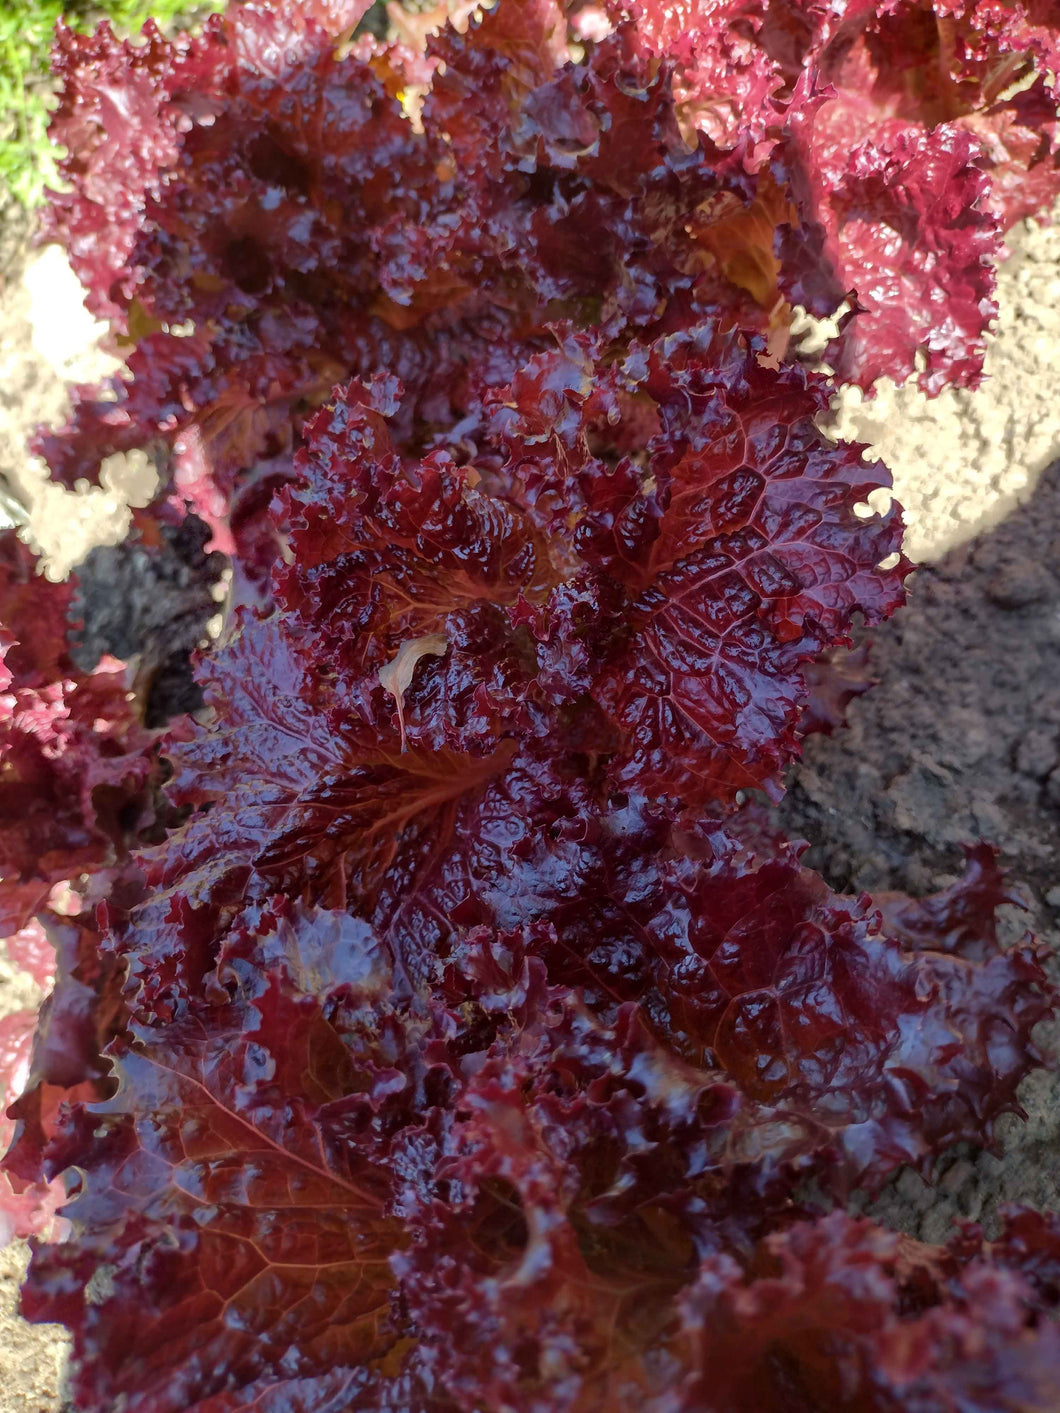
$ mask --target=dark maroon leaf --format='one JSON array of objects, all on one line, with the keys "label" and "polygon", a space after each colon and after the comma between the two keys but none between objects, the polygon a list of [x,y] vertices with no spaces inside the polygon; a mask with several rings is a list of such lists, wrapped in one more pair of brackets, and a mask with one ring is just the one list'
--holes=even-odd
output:
[{"label": "dark maroon leaf", "polygon": [[877,680],[869,675],[870,653],[868,645],[864,643],[853,649],[838,648],[828,650],[814,661],[805,665],[802,672],[808,693],[807,703],[798,728],[803,736],[817,733],[830,735],[838,728],[846,725],[847,710],[851,702],[872,688]]},{"label": "dark maroon leaf", "polygon": [[36,559],[10,530],[6,533],[0,575],[0,630],[5,638],[0,723],[0,915],[6,931],[17,932],[46,901],[51,886],[98,867],[125,852],[154,814],[150,787],[157,778],[156,736],[142,727],[136,717],[124,664],[104,658],[92,673],[79,672],[69,654],[66,637],[71,586],[51,583],[35,573]]},{"label": "dark maroon leaf", "polygon": [[162,1032],[137,1029],[109,1046],[116,1092],[83,1114],[70,1110],[50,1144],[59,1163],[71,1144],[90,1145],[92,1178],[64,1210],[90,1237],[77,1243],[76,1266],[108,1268],[96,1300],[74,1304],[63,1274],[71,1259],[62,1247],[42,1256],[31,1312],[54,1310],[75,1322],[82,1370],[77,1378],[77,1400],[85,1407],[110,1406],[120,1396],[132,1407],[183,1410],[232,1385],[251,1382],[261,1374],[327,1373],[333,1365],[368,1363],[393,1345],[387,1293],[392,1281],[388,1258],[402,1234],[382,1213],[387,1179],[346,1145],[328,1142],[321,1113],[359,1085],[356,1056],[346,1044],[320,984],[331,976],[348,1009],[352,993],[366,1006],[386,992],[383,974],[373,971],[371,933],[353,922],[317,925],[308,917],[293,934],[294,955],[283,956],[284,933],[277,939],[271,980],[231,959],[219,969],[214,1002]]},{"label": "dark maroon leaf", "polygon": [[851,1411],[937,1413],[959,1408],[978,1413],[1025,1413],[1050,1404],[1060,1376],[1060,1324],[1035,1319],[1028,1284],[1017,1275],[974,1261],[955,1279],[945,1280],[945,1253],[839,1214],[766,1239],[745,1270],[725,1255],[708,1259],[683,1301],[679,1356],[697,1366],[681,1388],[659,1401],[660,1413],[684,1410],[784,1410],[817,1407]]},{"label": "dark maroon leaf", "polygon": [[1056,190],[1056,17],[1045,3],[633,4],[514,0],[395,20],[398,43],[353,36],[362,0],[249,1],[186,37],[132,44],[60,30],[57,138],[69,148],[48,232],[65,243],[128,366],[107,387],[78,390],[69,425],[37,442],[59,480],[93,477],[113,452],[146,451],[164,485],[135,523],[150,546],[192,506],[234,565],[221,639],[197,664],[205,708],[169,734],[169,803],[160,803],[156,737],[139,727],[119,664],[80,674],[65,649],[66,589],[42,585],[13,539],[0,556],[6,799],[0,799],[0,917],[15,929],[40,912],[56,951],[55,984],[28,1055],[26,1017],[6,1027],[20,1082],[4,1199],[23,1229],[44,1230],[62,1181],[67,1204],[35,1255],[23,1308],[73,1332],[72,1400],[87,1413],[448,1413],[1041,1411],[1056,1401],[1060,1259],[1055,1216],[1013,1211],[991,1237],[965,1224],[946,1246],[926,1247],[833,1209],[909,1164],[925,1175],[954,1143],[990,1146],[1040,1055],[1033,1033],[1056,1000],[1033,941],[1001,945],[995,915],[1016,896],[986,845],[970,849],[965,877],[932,899],[836,896],[741,792],[779,786],[806,730],[836,726],[862,682],[850,635],[901,605],[900,511],[865,514],[887,471],[818,431],[836,380],[806,371],[789,345],[794,303],[824,317],[851,301],[830,355],[842,381],[921,372],[926,388],[976,381],[1000,230]]}]

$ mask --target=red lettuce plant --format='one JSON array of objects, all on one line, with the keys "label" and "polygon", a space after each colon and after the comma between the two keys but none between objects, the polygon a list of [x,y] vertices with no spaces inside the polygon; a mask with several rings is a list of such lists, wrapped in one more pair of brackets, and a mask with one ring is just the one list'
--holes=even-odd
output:
[{"label": "red lettuce plant", "polygon": [[[994,916],[1010,896],[989,847],[971,848],[963,880],[932,900],[836,896],[764,822],[747,793],[774,793],[806,730],[831,728],[861,684],[840,657],[856,620],[878,623],[903,601],[899,510],[869,511],[887,471],[817,430],[835,382],[919,371],[926,389],[977,379],[1001,230],[1059,190],[1052,16],[1034,4],[590,5],[504,0],[487,13],[404,23],[392,45],[354,34],[363,2],[237,6],[196,37],[131,45],[59,32],[57,126],[70,185],[48,218],[128,362],[124,375],[78,395],[71,424],[38,440],[58,478],[91,477],[111,453],[147,448],[164,474],[155,522],[198,510],[235,563],[229,624],[199,667],[206,713],[160,743],[121,696],[83,728],[60,642],[11,699],[4,778],[37,800],[29,740],[43,745],[41,839],[5,868],[4,898],[42,919],[58,957],[5,1170],[22,1195],[66,1173],[69,1241],[37,1247],[23,1303],[29,1317],[64,1321],[75,1335],[74,1401],[85,1410],[590,1410],[1013,1409],[1045,1406],[1060,1380],[1056,1220],[1023,1210],[991,1242],[973,1228],[930,1248],[844,1214],[845,1200],[963,1140],[986,1145],[1038,1055],[1031,1033],[1054,1002],[1034,944],[1001,945]],[[794,306],[840,318],[827,376],[804,366],[791,336]],[[28,720],[25,691],[63,702],[65,755]],[[47,888],[73,877],[81,911],[48,911]]]}]

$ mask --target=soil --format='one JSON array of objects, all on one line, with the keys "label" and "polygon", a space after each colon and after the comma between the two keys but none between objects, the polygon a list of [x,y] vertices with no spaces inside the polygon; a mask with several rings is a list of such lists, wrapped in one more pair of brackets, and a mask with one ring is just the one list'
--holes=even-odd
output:
[{"label": "soil", "polygon": [[[988,383],[977,393],[949,393],[930,403],[913,389],[879,388],[873,401],[848,392],[836,405],[834,432],[868,441],[895,473],[896,493],[908,510],[908,552],[923,565],[912,578],[910,607],[873,634],[871,669],[881,684],[849,707],[849,730],[810,739],[778,813],[788,833],[810,841],[808,860],[839,889],[898,889],[920,895],[950,882],[961,870],[961,843],[989,838],[1027,889],[1027,912],[1009,909],[1004,924],[1014,938],[1028,926],[1055,952],[1060,939],[1060,578],[1060,400],[1060,226],[1017,230],[999,284],[1000,319],[987,356]],[[107,468],[104,487],[68,492],[50,485],[23,449],[34,423],[61,419],[65,380],[93,380],[112,370],[68,268],[56,250],[27,256],[23,234],[0,245],[0,509],[43,554],[49,575],[62,578],[97,545],[122,547],[98,552],[82,567],[83,655],[140,652],[142,669],[158,675],[160,709],[192,705],[194,690],[181,663],[215,607],[217,570],[194,524],[151,554],[127,538],[131,506],[150,500],[154,475],[146,463],[120,459]],[[991,1221],[1005,1200],[1060,1208],[1060,1165],[1057,1161],[1060,1077],[1043,1070],[1020,1089],[1027,1118],[1002,1121],[1003,1156],[962,1149],[947,1157],[938,1186],[929,1189],[912,1173],[901,1174],[871,1210],[887,1223],[934,1241],[958,1218]],[[16,1314],[16,1293],[28,1252],[17,1243],[0,1254],[0,1413],[56,1413],[66,1344],[58,1326],[29,1327]],[[34,1002],[31,986],[0,959],[0,1016]]]},{"label": "soil", "polygon": [[104,329],[84,309],[80,285],[57,246],[30,252],[26,237],[13,249],[11,263],[0,270],[0,510],[6,511],[8,523],[24,524],[26,540],[42,554],[49,578],[64,579],[95,545],[121,543],[130,529],[130,507],[148,504],[158,479],[144,457],[112,457],[104,467],[101,487],[81,486],[74,492],[49,481],[43,464],[27,454],[27,443],[38,424],[61,425],[69,404],[69,384],[99,382],[119,365],[97,346]]},{"label": "soil", "polygon": [[[1060,460],[1047,469],[1030,500],[995,528],[914,574],[908,608],[871,636],[870,670],[879,685],[850,704],[847,730],[808,739],[777,815],[789,836],[812,842],[805,859],[841,892],[896,890],[918,896],[944,887],[961,873],[963,845],[983,838],[995,843],[1025,897],[1026,910],[1006,909],[1003,925],[1009,941],[1029,927],[1060,961],[1060,582]],[[1028,1118],[1002,1121],[1003,1157],[961,1149],[946,1156],[939,1185],[929,1188],[912,1172],[903,1174],[872,1208],[884,1221],[930,1241],[942,1240],[954,1219],[969,1218],[989,1226],[1004,1201],[1060,1210],[1060,1072],[1040,1071],[1026,1080],[1019,1094]],[[1039,1028],[1037,1040],[1060,1042],[1060,1023]]]},{"label": "soil", "polygon": [[158,729],[177,714],[196,712],[202,705],[202,694],[192,674],[191,654],[209,635],[217,614],[219,593],[223,593],[228,561],[223,554],[204,552],[211,535],[208,524],[190,514],[179,527],[161,525],[161,543],[148,548],[133,536],[119,544],[94,547],[77,568],[77,584],[70,615],[78,624],[70,636],[72,658],[82,671],[92,671],[103,654],[138,662],[133,688],[143,707],[144,725]]}]

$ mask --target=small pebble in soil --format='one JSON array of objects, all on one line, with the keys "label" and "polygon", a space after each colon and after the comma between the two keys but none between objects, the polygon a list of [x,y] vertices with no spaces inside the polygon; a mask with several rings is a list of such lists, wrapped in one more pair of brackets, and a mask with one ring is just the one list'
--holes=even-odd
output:
[{"label": "small pebble in soil", "polygon": [[1015,610],[1035,604],[1053,596],[1056,590],[1055,580],[1044,567],[1031,561],[1016,561],[1005,564],[998,568],[988,581],[986,588],[986,596],[995,606],[1008,610]]},{"label": "small pebble in soil", "polygon": [[1060,761],[1060,748],[1055,730],[1046,728],[1031,728],[1018,742],[1015,754],[1015,762],[1020,772],[1037,780],[1045,779]]},{"label": "small pebble in soil", "polygon": [[952,1164],[939,1180],[938,1185],[939,1190],[950,1195],[957,1196],[962,1188],[974,1177],[975,1171],[971,1162],[962,1158]]},{"label": "small pebble in soil", "polygon": [[932,1189],[917,1172],[907,1168],[902,1171],[895,1184],[895,1189],[901,1199],[916,1211],[922,1212],[928,1209],[936,1199]]}]

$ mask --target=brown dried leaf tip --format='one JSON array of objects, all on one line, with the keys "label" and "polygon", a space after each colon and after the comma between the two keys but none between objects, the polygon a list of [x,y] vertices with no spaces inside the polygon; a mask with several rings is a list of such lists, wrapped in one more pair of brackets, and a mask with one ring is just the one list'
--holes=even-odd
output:
[{"label": "brown dried leaf tip", "polygon": [[419,660],[426,655],[443,656],[448,649],[448,640],[445,634],[432,633],[404,642],[392,660],[379,670],[378,679],[384,690],[394,697],[396,704],[401,737],[401,749],[403,753],[407,748],[403,712],[404,694],[411,683]]}]

